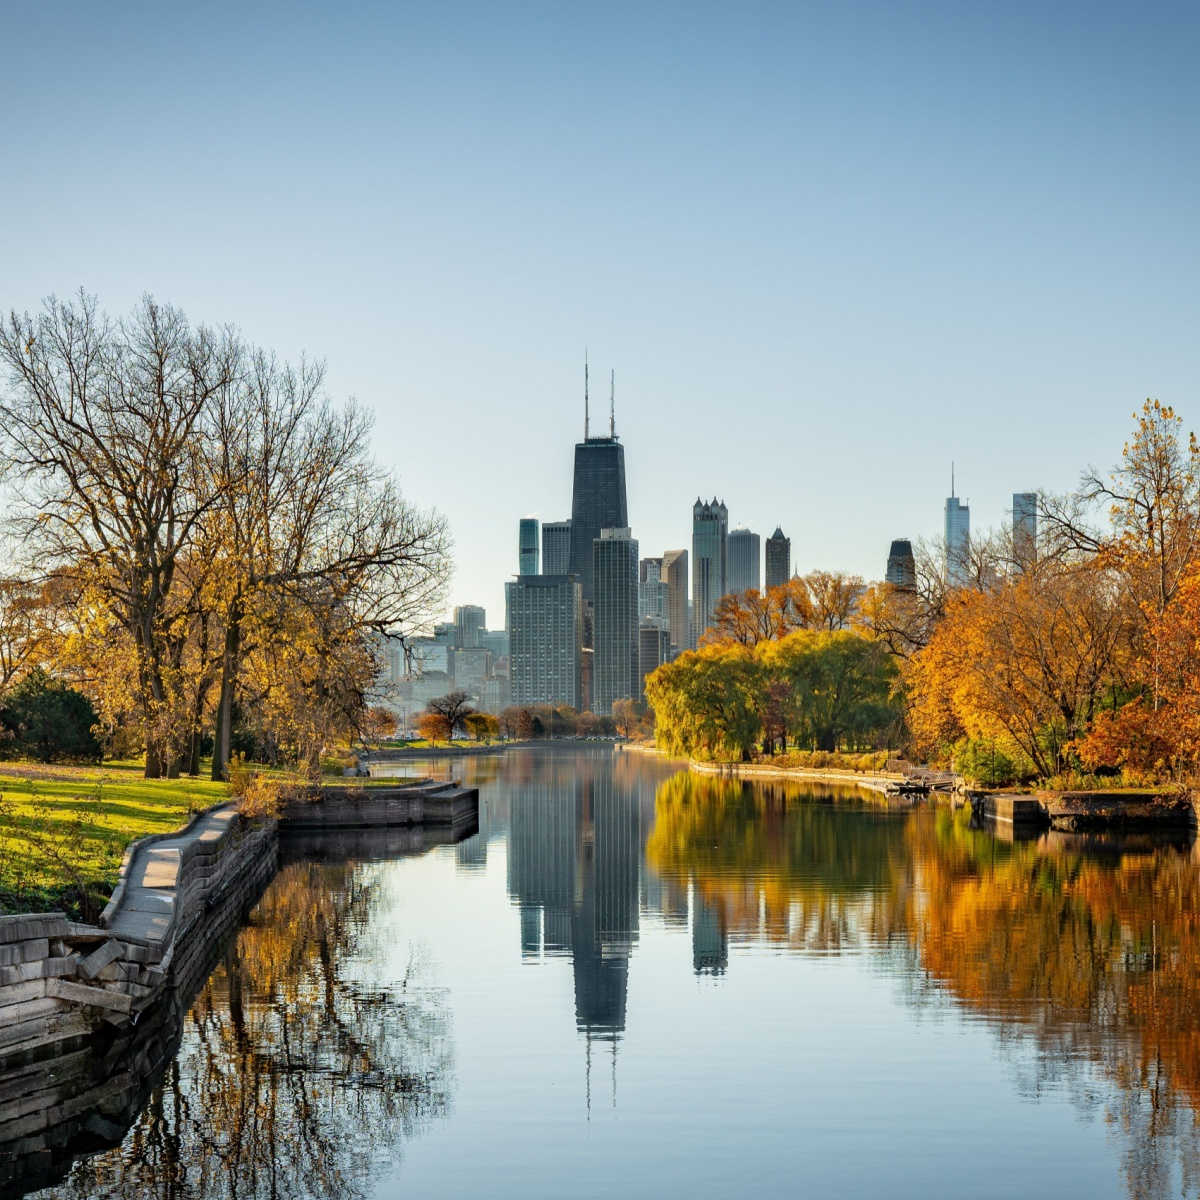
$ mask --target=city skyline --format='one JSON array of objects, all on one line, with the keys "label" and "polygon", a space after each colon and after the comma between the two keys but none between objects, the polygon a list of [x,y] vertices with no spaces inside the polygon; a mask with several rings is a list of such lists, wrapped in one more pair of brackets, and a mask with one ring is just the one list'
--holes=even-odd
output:
[{"label": "city skyline", "polygon": [[[475,601],[500,612],[516,514],[564,520],[572,467],[554,449],[579,438],[582,353],[618,372],[622,441],[641,455],[629,481],[629,517],[646,551],[688,544],[681,501],[719,487],[735,522],[765,534],[780,524],[793,540],[794,564],[875,576],[890,540],[937,535],[945,464],[955,458],[976,528],[1001,524],[1014,490],[1068,491],[1084,466],[1113,464],[1110,436],[1149,395],[1174,404],[1193,425],[1200,364],[1193,271],[1200,245],[1191,205],[1200,166],[1188,153],[1200,86],[1192,66],[1200,19],[1194,11],[1138,22],[1129,9],[1102,5],[898,10],[892,5],[760,7],[751,21],[711,7],[688,11],[686,46],[679,46],[680,9],[492,13],[469,5],[454,23],[435,10],[369,8],[352,19],[290,9],[264,44],[259,13],[221,4],[176,13],[171,24],[73,3],[29,11],[3,51],[0,93],[18,113],[24,96],[40,95],[39,120],[12,123],[9,152],[23,166],[0,199],[6,306],[24,310],[84,287],[117,315],[148,291],[210,325],[231,322],[285,359],[324,358],[332,397],[354,396],[378,415],[372,447],[414,503],[444,512],[455,540],[456,573],[443,607]],[[308,187],[290,186],[320,146],[333,157]],[[220,62],[234,85],[217,93],[202,83],[209,63]],[[84,137],[76,115],[87,108],[112,114]],[[831,529],[824,516],[835,500],[854,517]],[[214,168],[241,186],[212,192]],[[197,113],[183,139],[177,114]]]}]

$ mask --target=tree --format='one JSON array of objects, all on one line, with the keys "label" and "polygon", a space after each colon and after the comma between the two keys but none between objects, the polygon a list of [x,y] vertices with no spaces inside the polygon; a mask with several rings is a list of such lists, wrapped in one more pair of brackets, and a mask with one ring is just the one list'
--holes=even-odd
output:
[{"label": "tree", "polygon": [[633,701],[627,698],[616,700],[612,707],[612,714],[613,722],[620,736],[627,738],[631,737],[638,727],[639,720],[636,707]]},{"label": "tree", "polygon": [[446,718],[442,713],[430,710],[420,714],[417,719],[417,729],[421,738],[431,742],[448,741],[452,736],[450,728]]},{"label": "tree", "polygon": [[373,706],[366,709],[362,716],[361,730],[363,739],[378,743],[395,735],[397,727],[397,722],[393,713],[389,710],[380,706]]},{"label": "tree", "polygon": [[481,742],[498,736],[499,730],[499,719],[491,714],[482,712],[473,712],[464,717],[464,725],[468,733],[477,741]]},{"label": "tree", "polygon": [[40,563],[73,574],[81,585],[95,589],[132,640],[136,657],[138,701],[146,725],[146,777],[179,773],[187,704],[180,678],[182,650],[190,614],[177,603],[177,571],[196,542],[199,525],[216,501],[200,464],[214,397],[234,386],[241,364],[241,344],[231,332],[191,328],[181,312],[146,298],[127,319],[113,323],[98,313],[94,298],[82,294],[74,304],[50,299],[37,317],[12,313],[0,327],[0,359],[9,369],[10,388],[0,400],[0,456],[16,482],[22,507],[17,528]]},{"label": "tree", "polygon": [[804,577],[804,582],[809,594],[811,609],[811,627],[831,631],[844,629],[849,626],[864,588],[861,577],[836,572],[814,571]]},{"label": "tree", "polygon": [[13,749],[20,755],[32,757],[44,762],[66,759],[96,761],[100,760],[100,745],[95,733],[97,715],[89,700],[80,692],[53,678],[39,666],[26,674],[4,697],[0,709],[0,725],[12,740]]},{"label": "tree", "polygon": [[466,720],[474,711],[470,703],[470,698],[466,692],[459,690],[429,701],[428,710],[443,716],[450,736],[459,731],[466,729]]}]

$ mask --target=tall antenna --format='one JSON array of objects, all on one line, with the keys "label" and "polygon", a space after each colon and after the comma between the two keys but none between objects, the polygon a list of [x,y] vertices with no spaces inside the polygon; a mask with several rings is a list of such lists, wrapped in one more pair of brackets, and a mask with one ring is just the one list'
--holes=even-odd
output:
[{"label": "tall antenna", "polygon": [[955,497],[955,465],[952,459],[951,470],[951,497]]},{"label": "tall antenna", "polygon": [[585,346],[585,441],[587,441],[589,436],[589,401],[588,378],[588,352]]},{"label": "tall antenna", "polygon": [[610,438],[615,438],[615,370],[610,371]]}]

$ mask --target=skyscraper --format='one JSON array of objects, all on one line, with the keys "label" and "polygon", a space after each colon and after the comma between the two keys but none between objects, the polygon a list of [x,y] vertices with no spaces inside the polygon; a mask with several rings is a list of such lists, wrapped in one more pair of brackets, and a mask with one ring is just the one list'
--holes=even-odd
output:
[{"label": "skyscraper", "polygon": [[481,607],[470,604],[454,608],[454,623],[456,630],[456,648],[474,649],[481,645],[480,636],[486,628],[486,611]]},{"label": "skyscraper", "polygon": [[639,567],[639,617],[643,619],[649,618],[660,619],[665,628],[667,620],[668,586],[663,577],[663,559],[659,557],[642,558]]},{"label": "skyscraper", "polygon": [[585,362],[585,439],[575,446],[569,571],[580,579],[584,603],[589,606],[594,600],[593,569],[593,544],[604,529],[628,528],[624,454],[615,432],[615,410],[610,402],[609,436],[594,437],[590,436],[590,420],[587,386],[587,368]]},{"label": "skyscraper", "polygon": [[636,699],[639,693],[638,545],[627,528],[603,529],[593,545],[594,617],[592,708],[598,714],[610,714],[615,700]]},{"label": "skyscraper", "polygon": [[955,494],[953,468],[951,496],[945,500],[945,579],[948,587],[966,587],[970,580],[969,544],[970,540],[970,507],[962,504]]},{"label": "skyscraper", "polygon": [[887,583],[901,589],[912,590],[916,589],[916,573],[915,560],[911,543],[908,539],[898,539],[892,541],[887,562],[885,579]]},{"label": "skyscraper", "polygon": [[765,583],[767,589],[782,586],[788,582],[791,572],[790,549],[790,539],[783,534],[779,526],[767,540],[765,548]]},{"label": "skyscraper", "polygon": [[689,563],[687,549],[667,550],[662,557],[662,578],[667,586],[667,620],[671,643],[676,653],[690,648],[691,634],[689,615]]},{"label": "skyscraper", "polygon": [[670,660],[670,634],[664,623],[653,619],[641,621],[639,629],[639,682],[637,699],[644,699],[646,676],[664,663]]},{"label": "skyscraper", "polygon": [[728,514],[725,504],[715,497],[711,502],[702,502],[698,497],[693,508],[692,580],[693,614],[692,645],[697,644],[705,631],[711,624],[718,600],[727,592],[727,536]]},{"label": "skyscraper", "polygon": [[536,517],[521,518],[519,525],[519,574],[524,575],[539,575],[539,523]]},{"label": "skyscraper", "polygon": [[751,589],[760,590],[761,586],[760,564],[761,560],[760,539],[759,535],[743,528],[731,531],[728,536],[728,591],[732,593],[740,593]]},{"label": "skyscraper", "polygon": [[1036,562],[1037,554],[1037,511],[1038,501],[1037,492],[1013,493],[1012,500],[1012,509],[1013,517],[1012,530],[1013,550],[1016,561],[1021,570],[1026,570]]},{"label": "skyscraper", "polygon": [[546,522],[542,524],[542,571],[546,574],[568,574],[570,567],[571,541],[571,521]]},{"label": "skyscraper", "polygon": [[579,582],[566,575],[522,575],[506,584],[510,629],[510,671],[512,704],[553,704],[581,707],[582,603]]}]

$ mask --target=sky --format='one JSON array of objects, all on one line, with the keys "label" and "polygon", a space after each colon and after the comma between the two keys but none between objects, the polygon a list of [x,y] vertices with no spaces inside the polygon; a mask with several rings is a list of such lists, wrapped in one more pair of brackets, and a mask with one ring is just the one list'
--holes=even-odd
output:
[{"label": "sky", "polygon": [[253,343],[326,360],[331,395],[357,398],[376,412],[376,450],[414,504],[442,512],[455,539],[455,572],[445,604],[484,604],[491,628],[503,625],[503,581],[516,571],[518,518],[569,516],[573,443],[582,436],[584,348],[601,410],[615,369],[617,430],[625,447],[631,524],[644,556],[688,545],[695,497],[723,497],[734,525],[791,536],[793,565],[882,576],[890,539],[939,536],[952,460],[976,530],[1005,522],[1014,490],[1069,490],[1085,467],[1114,464],[1142,399],[1157,396],[1200,425],[1200,223],[1196,219],[1200,170],[1200,8],[1151,4],[362,4],[16,4],[0,0],[6,35],[0,41],[0,309],[26,310],[83,288],[120,313],[148,292],[204,323],[235,323]]}]

